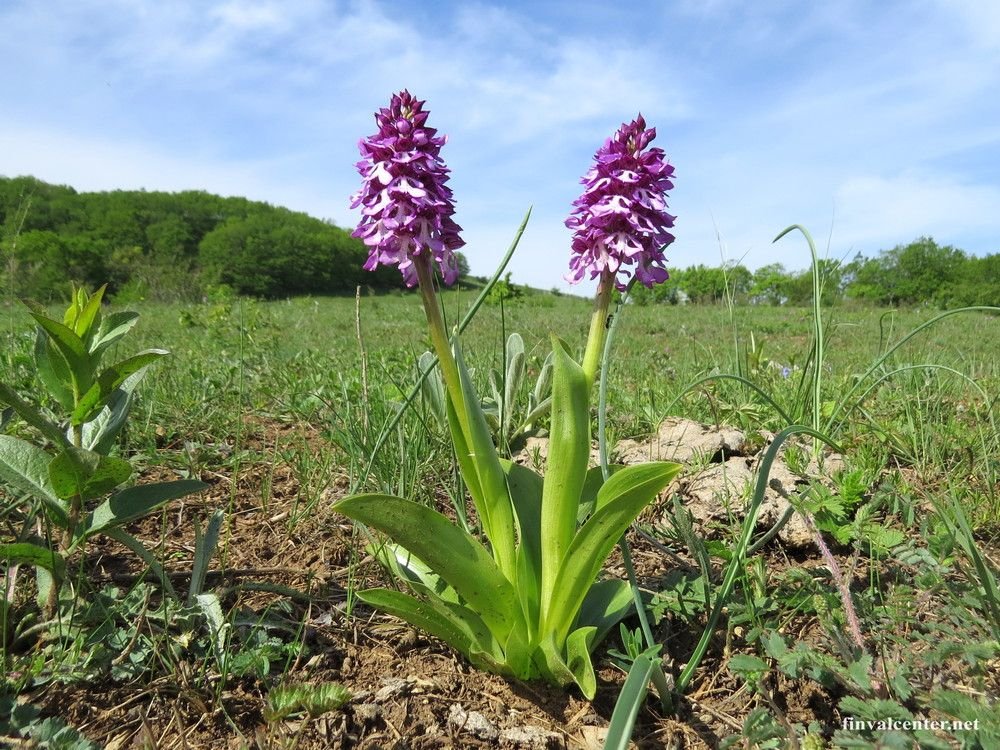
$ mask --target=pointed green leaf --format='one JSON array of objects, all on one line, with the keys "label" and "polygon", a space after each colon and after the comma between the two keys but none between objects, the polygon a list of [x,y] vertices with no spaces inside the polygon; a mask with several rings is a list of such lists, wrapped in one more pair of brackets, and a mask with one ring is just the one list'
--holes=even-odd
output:
[{"label": "pointed green leaf", "polygon": [[128,480],[132,473],[132,467],[128,461],[116,457],[106,456],[82,449],[72,448],[63,451],[48,464],[49,479],[57,496],[62,499],[77,497],[87,500],[102,496]]},{"label": "pointed green leaf", "polygon": [[427,376],[422,380],[420,385],[423,396],[430,408],[431,412],[442,427],[447,426],[446,408],[445,403],[446,393],[444,384],[439,372],[432,369],[436,363],[436,356],[427,350],[418,358],[418,367],[420,372],[431,370]]},{"label": "pointed green leaf", "polygon": [[210,518],[203,535],[197,519],[194,520],[195,541],[195,552],[187,602],[188,606],[192,606],[197,596],[203,593],[204,585],[211,559],[215,552],[225,514],[222,509],[216,509]]},{"label": "pointed green leaf", "polygon": [[79,314],[73,324],[67,322],[66,325],[74,330],[77,335],[81,337],[85,342],[93,337],[91,330],[94,324],[99,318],[103,296],[107,286],[106,283],[96,290],[86,301],[79,310]]},{"label": "pointed green leaf", "polygon": [[457,343],[452,347],[459,372],[471,435],[467,446],[472,452],[470,456],[475,467],[482,494],[483,509],[477,508],[481,515],[484,528],[501,571],[510,578],[515,578],[515,536],[513,511],[505,477],[478,397],[462,357],[461,350]]},{"label": "pointed green leaf", "polygon": [[461,473],[480,519],[480,523],[484,528],[488,528],[488,517],[489,509],[485,499],[472,449],[466,443],[463,432],[453,401],[446,392],[445,397],[448,422],[456,457]]},{"label": "pointed green leaf", "polygon": [[[593,512],[596,505],[597,495],[604,483],[603,469],[599,466],[595,466],[588,470],[582,491],[579,509],[577,518],[578,524],[582,524]],[[625,467],[619,464],[610,464],[608,468],[609,476]]]},{"label": "pointed green leaf", "polygon": [[576,629],[568,636],[566,644],[566,663],[576,683],[585,697],[592,701],[596,694],[596,678],[591,657],[591,649],[597,629],[591,626]]},{"label": "pointed green leaf", "polygon": [[536,472],[507,460],[501,460],[501,465],[506,473],[509,493],[514,506],[518,535],[517,560],[517,591],[519,595],[526,622],[531,623],[531,632],[538,622],[541,575],[541,510],[543,479]]},{"label": "pointed green leaf", "polygon": [[541,510],[542,542],[542,588],[541,605],[542,619],[546,618],[551,601],[555,593],[556,580],[575,533],[582,489],[587,472],[590,449],[589,386],[582,367],[572,359],[564,343],[553,336],[554,364],[550,438]]},{"label": "pointed green leaf", "polygon": [[83,393],[89,388],[93,381],[93,366],[83,341],[74,331],[61,323],[50,318],[39,312],[32,310],[30,314],[49,336],[49,339],[63,356],[68,366],[76,393]]},{"label": "pointed green leaf", "polygon": [[454,525],[443,515],[432,509],[414,502],[386,495],[370,494],[350,496],[334,504],[333,509],[351,518],[381,531],[414,554],[455,589],[473,611],[479,614],[499,640],[504,641],[520,615],[516,593],[508,580],[501,573],[489,552],[475,539]]},{"label": "pointed green leaf", "polygon": [[90,388],[82,395],[70,419],[73,425],[79,425],[92,419],[108,402],[117,388],[121,385],[132,375],[141,371],[150,364],[168,354],[166,350],[157,349],[143,352],[120,362],[101,372]]},{"label": "pointed green leaf", "polygon": [[650,462],[626,467],[612,474],[599,490],[595,506],[595,513],[609,503],[625,495],[637,494],[648,497],[648,503],[673,480],[683,468],[681,464],[673,462]]},{"label": "pointed green leaf", "polygon": [[0,544],[0,560],[22,562],[47,570],[55,576],[56,580],[60,582],[65,579],[66,565],[64,558],[57,552],[41,546],[25,542]]},{"label": "pointed green leaf", "polygon": [[631,739],[636,718],[643,704],[653,672],[656,667],[656,661],[659,657],[660,644],[658,644],[643,652],[636,658],[630,669],[626,680],[618,696],[605,741],[604,750],[628,750],[631,745]]},{"label": "pointed green leaf", "polygon": [[400,580],[413,587],[417,587],[419,592],[457,604],[459,603],[459,597],[452,587],[413,554],[401,546],[391,543],[370,544],[365,547],[366,551],[385,566]]},{"label": "pointed green leaf", "polygon": [[564,639],[599,571],[612,548],[643,508],[655,498],[682,468],[678,463],[656,462],[627,467],[609,478],[598,494],[595,512],[579,531],[569,548],[555,585],[550,608],[545,616],[544,630],[554,632],[558,644]]},{"label": "pointed green leaf", "polygon": [[[492,638],[482,621],[474,612],[460,605],[447,604],[439,600],[435,602],[420,599],[405,593],[389,589],[380,588],[362,591],[358,593],[360,599],[370,605],[401,619],[441,640],[471,659],[474,653],[486,654],[496,661],[498,653]],[[483,635],[488,639],[483,642]]]},{"label": "pointed green leaf", "polygon": [[505,377],[503,400],[503,419],[501,427],[501,435],[505,441],[510,434],[516,401],[524,378],[525,366],[525,349],[522,337],[516,331],[508,337],[505,349],[505,359],[507,366]]},{"label": "pointed green leaf", "polygon": [[83,529],[84,536],[90,536],[99,532],[107,533],[109,528],[121,525],[146,515],[164,503],[205,489],[209,486],[197,480],[179,480],[163,483],[140,485],[117,492],[98,506],[94,511],[87,516]]},{"label": "pointed green leaf", "polygon": [[130,311],[123,311],[110,314],[101,320],[97,333],[90,344],[91,355],[97,356],[127,333],[136,323],[139,317],[138,313]]},{"label": "pointed green leaf", "polygon": [[58,497],[49,479],[48,466],[52,459],[45,451],[28,442],[9,435],[0,435],[0,478],[14,490],[28,495],[43,502],[52,521],[62,529],[68,522],[68,509]]},{"label": "pointed green leaf", "polygon": [[45,331],[39,327],[36,335],[34,347],[34,356],[36,371],[42,383],[48,391],[65,410],[71,410],[74,404],[73,387],[73,380],[68,362],[63,354],[56,348],[49,345],[49,338]]}]

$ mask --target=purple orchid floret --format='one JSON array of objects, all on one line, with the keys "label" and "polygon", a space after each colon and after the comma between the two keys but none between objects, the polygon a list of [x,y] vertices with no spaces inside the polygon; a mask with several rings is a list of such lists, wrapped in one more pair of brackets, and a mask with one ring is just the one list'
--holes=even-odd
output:
[{"label": "purple orchid floret", "polygon": [[573,203],[574,210],[564,224],[574,232],[569,274],[565,278],[572,283],[579,283],[588,273],[591,279],[610,271],[618,288],[624,292],[634,267],[634,275],[649,288],[668,279],[663,251],[675,238],[668,230],[674,225],[674,217],[667,213],[666,193],[672,186],[673,166],[665,161],[662,148],[646,148],[656,135],[655,128],[647,129],[641,113],[633,122],[623,125],[595,155],[595,163],[580,182],[586,186],[582,196]]},{"label": "purple orchid floret", "polygon": [[458,278],[459,268],[453,252],[465,244],[459,234],[461,228],[452,218],[454,211],[452,191],[446,185],[449,171],[438,154],[448,139],[425,125],[429,113],[423,110],[424,101],[416,99],[406,90],[393,95],[389,108],[380,108],[375,117],[379,132],[358,142],[363,159],[356,164],[364,184],[351,198],[351,208],[362,208],[362,218],[352,235],[363,240],[370,250],[364,269],[371,271],[381,265],[397,265],[408,287],[413,287],[419,281],[413,259],[429,251],[439,266],[445,284],[450,285]]}]

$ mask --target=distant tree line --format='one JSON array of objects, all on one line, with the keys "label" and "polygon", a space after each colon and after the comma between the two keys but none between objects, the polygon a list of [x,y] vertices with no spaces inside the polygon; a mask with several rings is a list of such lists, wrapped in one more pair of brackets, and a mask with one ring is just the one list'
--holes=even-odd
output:
[{"label": "distant tree line", "polygon": [[341,228],[299,212],[237,197],[226,198],[198,190],[175,193],[134,191],[84,193],[28,177],[0,178],[0,280],[5,291],[13,286],[16,295],[46,301],[67,295],[70,279],[93,287],[107,282],[112,292],[134,298],[193,299],[220,288],[243,294],[265,297],[353,292],[358,284],[383,289],[401,287],[401,277],[396,269],[383,268],[372,274],[361,269],[367,254],[364,245]]},{"label": "distant tree line", "polygon": [[[819,261],[823,304],[828,305],[853,300],[881,305],[929,305],[943,308],[973,305],[1000,305],[1000,253],[977,257],[950,246],[940,246],[932,238],[922,237],[911,243],[880,252],[876,258],[857,256],[847,264],[828,259]],[[781,264],[770,264],[752,272],[743,265],[733,264],[713,267],[699,264],[688,268],[672,269],[669,281],[650,290],[637,284],[631,295],[637,303],[718,303],[730,298],[739,303],[804,305],[811,303],[813,292],[813,270],[789,271]]]}]

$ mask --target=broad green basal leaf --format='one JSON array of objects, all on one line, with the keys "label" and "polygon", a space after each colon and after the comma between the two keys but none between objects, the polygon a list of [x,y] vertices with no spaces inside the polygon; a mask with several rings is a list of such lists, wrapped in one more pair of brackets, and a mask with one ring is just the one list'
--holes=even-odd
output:
[{"label": "broad green basal leaf", "polygon": [[504,640],[521,615],[516,594],[511,584],[501,573],[489,552],[475,539],[457,527],[446,517],[434,510],[414,502],[387,495],[370,494],[351,496],[336,503],[333,508],[344,515],[377,529],[414,554],[455,589],[473,611],[481,616],[498,640]]},{"label": "broad green basal leaf", "polygon": [[551,606],[544,621],[544,629],[554,632],[557,644],[564,639],[610,550],[640,512],[671,480],[682,469],[678,463],[657,462],[627,467],[614,475],[605,483],[598,494],[595,512],[579,531],[570,546],[557,579]]}]

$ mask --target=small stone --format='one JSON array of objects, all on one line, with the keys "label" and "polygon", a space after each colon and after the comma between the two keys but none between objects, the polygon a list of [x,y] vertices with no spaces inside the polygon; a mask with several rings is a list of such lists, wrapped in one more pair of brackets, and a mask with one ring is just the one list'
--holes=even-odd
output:
[{"label": "small stone", "polygon": [[709,461],[741,455],[746,445],[746,435],[735,428],[706,426],[689,419],[670,417],[660,424],[656,435],[646,441],[623,440],[615,448],[616,461],[627,465],[658,460],[666,460],[687,463],[694,461]]},{"label": "small stone", "polygon": [[373,703],[363,703],[361,704],[355,704],[352,709],[355,719],[362,724],[367,724],[375,722],[381,715],[382,711],[382,707]]},{"label": "small stone", "polygon": [[466,732],[486,741],[496,741],[500,735],[498,729],[484,716],[480,713],[475,711],[467,711],[459,704],[452,704],[448,716],[448,724],[456,730]]},{"label": "small stone", "polygon": [[502,731],[499,738],[503,741],[517,746],[540,750],[562,746],[562,738],[559,734],[534,726],[513,727]]},{"label": "small stone", "polygon": [[397,678],[385,678],[382,680],[383,686],[375,693],[374,700],[378,703],[384,702],[399,695],[408,693],[410,688],[410,683],[407,679]]}]

